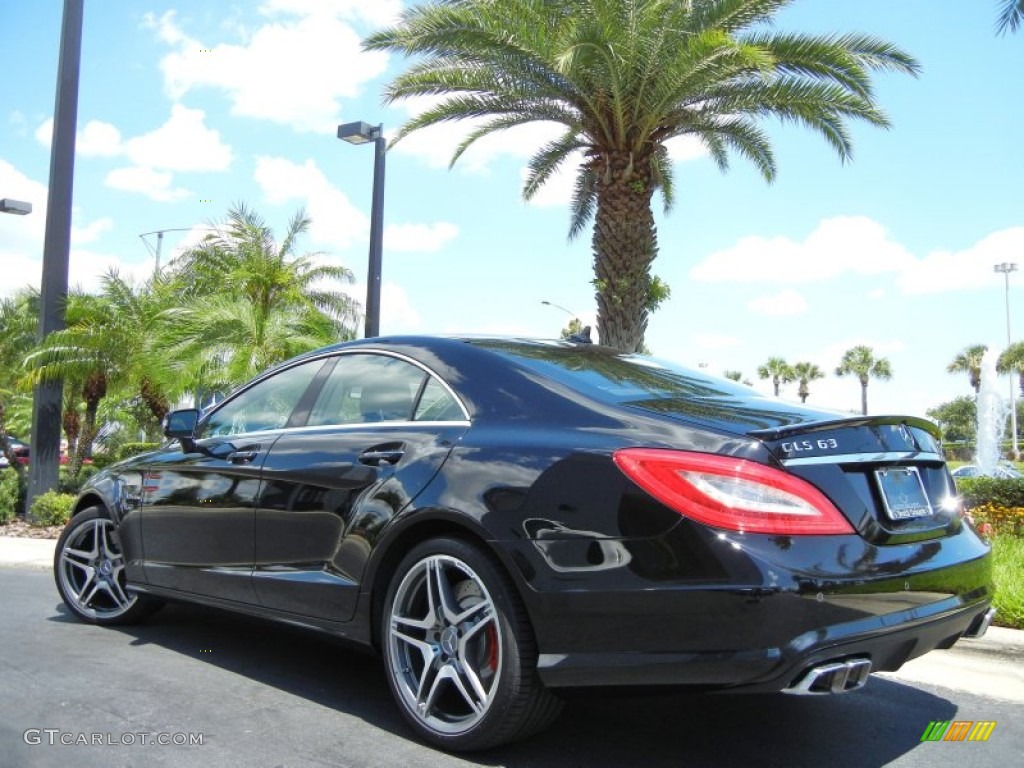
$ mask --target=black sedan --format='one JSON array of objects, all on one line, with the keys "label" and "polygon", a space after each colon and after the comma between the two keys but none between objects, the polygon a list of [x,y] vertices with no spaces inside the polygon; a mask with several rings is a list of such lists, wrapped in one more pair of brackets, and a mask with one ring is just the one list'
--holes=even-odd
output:
[{"label": "black sedan", "polygon": [[203,414],[191,409],[169,414],[166,446],[96,474],[83,491],[55,552],[56,583],[68,607],[85,621],[115,625],[142,619],[167,599],[197,602],[318,629],[380,652],[399,709],[420,737],[450,750],[480,749],[526,736],[553,721],[560,709],[558,689],[587,686],[688,686],[700,690],[837,694],[863,686],[871,670],[895,670],[909,659],[984,632],[992,617],[989,548],[965,522],[931,422],[911,417],[848,417],[759,397],[749,388],[655,360],[572,342],[407,337],[344,343],[296,358],[255,379]]}]

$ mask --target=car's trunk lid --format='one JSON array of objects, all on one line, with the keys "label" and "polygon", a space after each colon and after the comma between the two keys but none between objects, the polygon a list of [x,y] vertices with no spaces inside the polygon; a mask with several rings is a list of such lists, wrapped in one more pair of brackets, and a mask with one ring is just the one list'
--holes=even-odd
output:
[{"label": "car's trunk lid", "polygon": [[920,539],[936,538],[957,532],[962,524],[953,486],[939,444],[937,426],[922,418],[897,416],[847,416],[764,399],[700,398],[696,399],[663,399],[632,402],[630,406],[759,440],[784,469],[812,483],[831,499],[865,539],[877,544],[899,543]]}]

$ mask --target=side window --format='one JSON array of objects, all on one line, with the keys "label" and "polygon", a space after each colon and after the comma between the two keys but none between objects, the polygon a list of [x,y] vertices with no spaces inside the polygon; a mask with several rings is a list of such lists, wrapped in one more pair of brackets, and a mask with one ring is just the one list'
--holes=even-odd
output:
[{"label": "side window", "polygon": [[229,401],[210,415],[203,428],[202,437],[226,436],[279,428],[284,427],[316,374],[324,364],[324,360],[319,359],[288,368],[265,379]]},{"label": "side window", "polygon": [[465,419],[465,415],[457,402],[438,380],[431,377],[425,386],[414,417],[416,421],[461,421]]},{"label": "side window", "polygon": [[384,355],[368,354],[350,354],[341,356],[324,385],[307,421],[307,426],[317,426],[389,421],[409,421],[412,417],[413,406],[427,373],[415,366],[402,360]]}]

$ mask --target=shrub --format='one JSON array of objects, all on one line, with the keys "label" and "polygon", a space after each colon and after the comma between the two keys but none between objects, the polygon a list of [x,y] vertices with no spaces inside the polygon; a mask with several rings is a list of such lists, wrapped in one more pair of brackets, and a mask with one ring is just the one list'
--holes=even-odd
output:
[{"label": "shrub", "polygon": [[38,526],[53,525],[63,525],[68,521],[76,496],[69,494],[49,491],[35,498],[30,510],[31,523]]},{"label": "shrub", "polygon": [[116,462],[146,452],[154,450],[164,444],[160,442],[126,442],[118,446],[112,453],[112,461]]},{"label": "shrub", "polygon": [[975,508],[987,504],[1009,508],[1024,507],[1024,479],[1014,478],[975,477],[958,479],[956,483],[959,493],[968,508]]},{"label": "shrub", "polygon": [[59,471],[58,490],[60,493],[77,495],[84,484],[88,479],[100,470],[93,465],[82,465],[77,477],[71,477],[66,468],[62,466]]},{"label": "shrub", "polygon": [[5,524],[13,520],[17,513],[20,499],[20,492],[18,474],[12,469],[8,468],[0,471],[0,524]]}]

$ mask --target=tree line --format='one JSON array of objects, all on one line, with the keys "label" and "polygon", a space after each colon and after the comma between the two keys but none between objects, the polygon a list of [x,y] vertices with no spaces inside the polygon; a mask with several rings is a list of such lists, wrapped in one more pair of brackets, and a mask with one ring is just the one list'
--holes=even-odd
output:
[{"label": "tree line", "polygon": [[0,301],[0,443],[15,467],[7,434],[25,435],[30,423],[33,386],[55,378],[64,381],[63,432],[68,443],[68,471],[75,476],[96,440],[131,441],[159,439],[165,413],[188,398],[202,404],[279,362],[308,350],[354,337],[360,308],[340,287],[352,281],[352,272],[343,266],[324,263],[323,253],[296,253],[296,241],[306,232],[311,221],[301,209],[291,218],[280,241],[256,211],[241,203],[229,210],[225,222],[150,277],[138,283],[113,271],[104,275],[96,292],[70,291],[65,305],[66,329],[50,334],[41,344],[37,339],[39,295],[28,288]]}]

